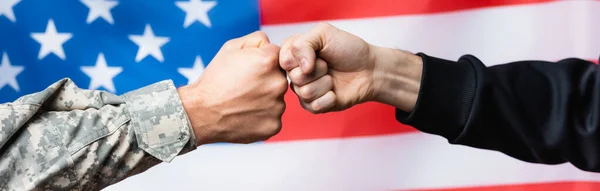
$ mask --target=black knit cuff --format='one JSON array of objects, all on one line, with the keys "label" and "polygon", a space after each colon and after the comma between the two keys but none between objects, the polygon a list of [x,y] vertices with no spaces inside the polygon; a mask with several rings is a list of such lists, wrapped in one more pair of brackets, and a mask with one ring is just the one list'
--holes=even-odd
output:
[{"label": "black knit cuff", "polygon": [[469,61],[476,58],[469,55],[461,57],[458,62],[432,57],[422,53],[416,54],[421,57],[423,61],[423,71],[420,90],[416,105],[411,114],[396,108],[396,119],[400,122],[414,127],[421,131],[442,136],[451,141],[458,137],[465,126],[471,111],[476,93],[477,86],[476,65]]}]

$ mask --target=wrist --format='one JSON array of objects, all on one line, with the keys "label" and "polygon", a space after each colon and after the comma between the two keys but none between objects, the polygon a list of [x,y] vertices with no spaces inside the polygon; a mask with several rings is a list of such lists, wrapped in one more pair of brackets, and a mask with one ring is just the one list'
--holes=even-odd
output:
[{"label": "wrist", "polygon": [[194,133],[196,146],[205,144],[218,142],[218,140],[214,140],[216,136],[211,130],[211,124],[216,121],[214,116],[218,116],[204,105],[203,98],[202,94],[198,91],[195,91],[191,84],[187,86],[184,86],[177,89],[178,92],[182,101],[183,106],[191,124],[193,133]]},{"label": "wrist", "polygon": [[375,53],[373,79],[374,89],[375,95],[372,101],[374,101],[393,106],[399,109],[410,113],[414,108],[416,104],[420,88],[423,66],[422,58],[418,56],[406,51],[388,48],[379,47],[375,47]]}]

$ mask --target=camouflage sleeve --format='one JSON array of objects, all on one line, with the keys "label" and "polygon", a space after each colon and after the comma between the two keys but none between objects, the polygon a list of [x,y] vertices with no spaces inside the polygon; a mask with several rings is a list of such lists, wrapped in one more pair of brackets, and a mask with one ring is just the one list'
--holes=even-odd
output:
[{"label": "camouflage sleeve", "polygon": [[119,96],[102,91],[93,91],[80,89],[69,79],[62,79],[41,92],[24,96],[14,102],[0,105],[0,190],[99,190],[107,186],[144,171],[161,162],[169,162],[176,156],[196,149],[192,130],[176,89],[171,81],[163,81]]}]

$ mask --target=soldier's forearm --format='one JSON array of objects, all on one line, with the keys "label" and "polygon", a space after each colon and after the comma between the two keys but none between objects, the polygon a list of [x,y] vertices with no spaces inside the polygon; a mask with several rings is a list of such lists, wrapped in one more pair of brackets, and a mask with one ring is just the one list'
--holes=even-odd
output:
[{"label": "soldier's forearm", "polygon": [[98,190],[125,178],[143,171],[161,162],[169,162],[177,155],[195,149],[195,140],[187,117],[176,89],[170,81],[161,82],[118,96],[100,91],[79,90],[69,79],[63,79],[43,91],[23,97],[12,103],[0,105],[0,119],[3,131],[0,135],[0,176],[4,178],[0,184],[0,190],[28,190],[33,188],[52,189],[67,189]]}]

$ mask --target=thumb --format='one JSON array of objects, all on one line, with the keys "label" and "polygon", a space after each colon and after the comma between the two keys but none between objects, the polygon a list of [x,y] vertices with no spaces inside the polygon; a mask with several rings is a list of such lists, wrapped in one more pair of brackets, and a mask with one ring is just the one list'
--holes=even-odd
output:
[{"label": "thumb", "polygon": [[301,70],[303,74],[309,74],[313,72],[315,68],[316,62],[316,53],[324,48],[326,42],[325,41],[329,29],[331,25],[324,23],[322,23],[317,25],[310,30],[308,32],[297,37],[292,44],[291,50],[294,57],[299,65]]}]

